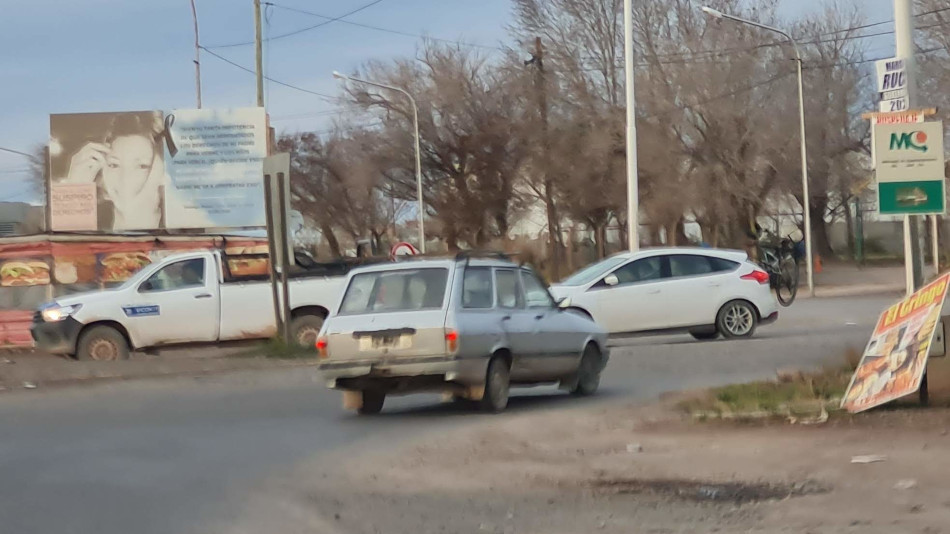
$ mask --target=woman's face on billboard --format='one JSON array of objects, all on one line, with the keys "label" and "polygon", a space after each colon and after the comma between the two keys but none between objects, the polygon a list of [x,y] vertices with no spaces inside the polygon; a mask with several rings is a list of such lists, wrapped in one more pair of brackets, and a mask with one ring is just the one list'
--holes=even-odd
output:
[{"label": "woman's face on billboard", "polygon": [[154,144],[149,138],[139,135],[118,136],[111,144],[110,151],[106,159],[106,164],[102,170],[103,180],[110,187],[122,192],[126,195],[136,195],[142,190],[146,183],[151,171],[155,154]]}]

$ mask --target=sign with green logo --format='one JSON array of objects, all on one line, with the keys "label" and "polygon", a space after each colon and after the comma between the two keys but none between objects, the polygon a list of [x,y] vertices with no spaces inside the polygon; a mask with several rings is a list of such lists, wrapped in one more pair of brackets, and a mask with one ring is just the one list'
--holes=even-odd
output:
[{"label": "sign with green logo", "polygon": [[945,169],[943,138],[943,124],[939,121],[921,123],[899,124],[874,124],[874,161],[878,186],[880,214],[890,215],[913,214],[944,214],[946,205],[945,194]]}]

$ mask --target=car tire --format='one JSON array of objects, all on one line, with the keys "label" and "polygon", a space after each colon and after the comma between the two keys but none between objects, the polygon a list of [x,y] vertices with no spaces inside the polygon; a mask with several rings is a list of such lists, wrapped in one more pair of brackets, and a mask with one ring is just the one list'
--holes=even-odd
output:
[{"label": "car tire", "polygon": [[290,326],[290,331],[291,339],[298,345],[306,348],[315,349],[315,345],[321,329],[324,323],[324,318],[320,316],[307,314],[308,315],[302,315],[292,319]]},{"label": "car tire", "polygon": [[734,339],[751,337],[754,333],[758,323],[758,312],[752,304],[743,300],[734,300],[725,304],[720,310],[717,316],[717,329],[725,338]]},{"label": "car tire", "polygon": [[83,361],[109,361],[128,360],[130,353],[129,344],[121,333],[113,327],[103,325],[93,327],[83,331],[78,340],[76,358]]},{"label": "car tire", "polygon": [[510,366],[507,360],[501,356],[493,356],[489,362],[486,373],[484,393],[480,403],[483,410],[488,412],[497,413],[502,411],[507,407],[510,389]]},{"label": "car tire", "polygon": [[583,355],[581,357],[576,375],[576,382],[574,386],[571,390],[571,393],[578,396],[589,396],[595,394],[599,386],[601,374],[603,367],[602,356],[600,351],[594,344],[588,344],[585,348]]},{"label": "car tire", "polygon": [[718,338],[720,334],[718,330],[709,331],[701,330],[693,330],[689,332],[692,337],[697,340],[703,341],[714,340]]},{"label": "car tire", "polygon": [[360,408],[356,411],[361,415],[375,415],[380,413],[383,407],[385,400],[387,394],[383,391],[374,389],[362,390],[362,402]]}]

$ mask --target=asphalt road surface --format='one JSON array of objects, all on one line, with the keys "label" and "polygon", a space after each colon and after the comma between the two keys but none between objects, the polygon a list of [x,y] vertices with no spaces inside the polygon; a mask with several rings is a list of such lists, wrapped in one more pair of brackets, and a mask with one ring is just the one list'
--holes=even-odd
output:
[{"label": "asphalt road surface", "polygon": [[[396,442],[497,416],[474,414],[440,403],[433,395],[390,399],[381,417],[361,418],[341,410],[339,394],[325,390],[310,369],[235,374],[197,379],[175,379],[105,384],[52,391],[26,391],[0,395],[0,532],[105,534],[198,533],[217,531],[242,509],[249,489],[268,476],[292,471],[295,464],[342,448],[387,447]],[[614,340],[611,361],[602,382],[602,394],[584,403],[624,399],[649,400],[666,391],[704,387],[773,376],[777,369],[842,364],[846,348],[862,349],[878,314],[894,297],[875,297],[801,300],[783,311],[777,324],[761,329],[754,340],[697,342],[684,335]],[[551,410],[579,401],[547,387],[516,392],[509,408],[514,411]]]}]

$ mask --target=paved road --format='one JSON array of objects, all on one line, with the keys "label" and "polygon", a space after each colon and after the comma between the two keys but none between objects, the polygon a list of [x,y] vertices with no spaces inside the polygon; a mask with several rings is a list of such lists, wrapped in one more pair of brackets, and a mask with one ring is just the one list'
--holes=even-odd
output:
[{"label": "paved road", "polygon": [[[27,391],[0,396],[0,531],[20,533],[200,533],[222,524],[241,510],[245,492],[267,475],[290,471],[296,463],[342,447],[381,447],[428,432],[471,423],[492,416],[476,415],[436,403],[432,396],[388,400],[385,416],[366,420],[340,411],[338,395],[320,388],[311,370],[237,374],[210,378],[132,382],[46,392]],[[802,300],[784,312],[778,324],[762,329],[756,339],[745,341],[694,342],[688,335],[616,340],[612,359],[603,383],[603,393],[590,403],[619,398],[648,400],[665,391],[706,386],[772,376],[777,368],[839,364],[847,347],[862,349],[877,314],[892,298],[868,297],[860,298]],[[552,410],[576,400],[540,387],[513,398],[511,410]]]}]

